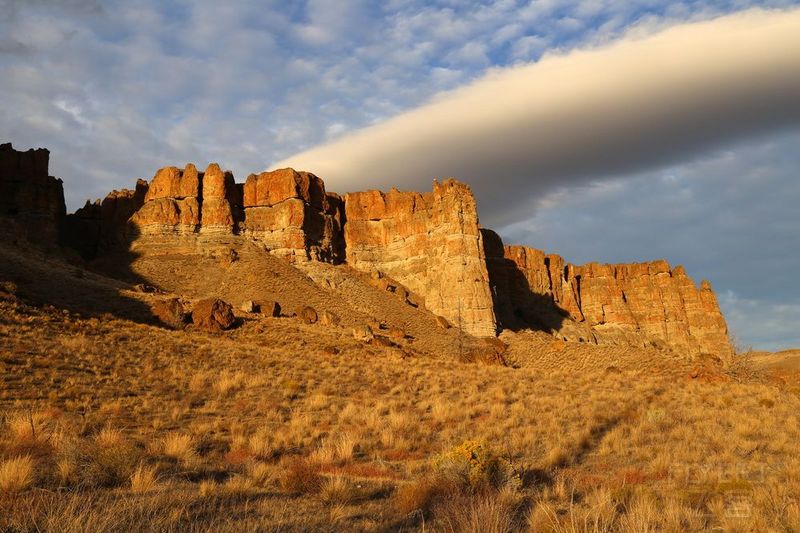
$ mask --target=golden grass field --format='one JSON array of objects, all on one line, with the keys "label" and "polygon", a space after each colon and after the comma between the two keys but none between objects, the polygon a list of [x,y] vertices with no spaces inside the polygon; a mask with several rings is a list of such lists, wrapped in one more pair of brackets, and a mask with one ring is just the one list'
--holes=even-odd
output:
[{"label": "golden grass field", "polygon": [[[47,280],[23,259],[24,251],[2,249],[0,273],[15,284],[0,290],[0,531],[610,531],[800,531],[800,383],[790,371],[777,376],[745,355],[728,368],[662,351],[565,343],[541,333],[503,333],[507,365],[487,363],[492,358],[460,358],[453,351],[457,334],[418,326],[412,339],[393,345],[365,344],[354,339],[345,317],[341,326],[304,325],[298,319],[246,316],[242,326],[229,332],[173,331],[136,319],[137,296],[124,284],[53,262]],[[81,289],[104,301],[107,312],[76,310]],[[113,313],[113,305],[132,306],[131,314]]]}]

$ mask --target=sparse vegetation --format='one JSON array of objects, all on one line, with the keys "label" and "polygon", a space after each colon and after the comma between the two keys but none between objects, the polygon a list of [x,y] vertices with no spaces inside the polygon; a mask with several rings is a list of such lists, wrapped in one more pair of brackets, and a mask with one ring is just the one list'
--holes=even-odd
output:
[{"label": "sparse vegetation", "polygon": [[454,357],[412,356],[401,348],[358,343],[348,329],[270,317],[249,320],[236,330],[220,334],[172,331],[108,315],[81,317],[53,307],[3,299],[0,310],[0,530],[22,531],[167,530],[283,530],[570,531],[783,531],[800,529],[800,382],[796,369],[783,365],[778,375],[749,361],[722,369],[708,361],[709,371],[691,378],[693,363],[678,355],[654,350],[566,343],[538,333],[503,334],[508,366],[458,362]]}]

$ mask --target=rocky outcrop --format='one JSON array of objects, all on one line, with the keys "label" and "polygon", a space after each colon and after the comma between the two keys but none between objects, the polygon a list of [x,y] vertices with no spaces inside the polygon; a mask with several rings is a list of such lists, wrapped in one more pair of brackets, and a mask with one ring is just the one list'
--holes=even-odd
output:
[{"label": "rocky outcrop", "polygon": [[[286,169],[251,175],[243,185],[236,185],[232,174],[211,163],[203,173],[194,166],[160,168],[149,184],[140,179],[133,190],[112,191],[104,200],[88,204],[65,219],[62,182],[48,175],[49,152],[41,149],[19,152],[4,144],[0,148],[0,216],[10,217],[16,230],[54,243],[57,236],[90,258],[107,249],[129,245],[134,253],[149,253],[150,242],[155,253],[182,253],[178,241],[190,250],[209,251],[203,246],[221,244],[235,262],[235,253],[229,246],[237,240],[255,240],[270,252],[297,261],[345,262],[357,270],[373,273],[370,283],[414,306],[422,305],[435,314],[441,327],[457,327],[475,336],[492,337],[499,328],[532,328],[547,331],[564,339],[602,344],[654,345],[691,354],[711,353],[725,358],[732,354],[725,322],[709,283],[704,281],[698,288],[681,267],[671,268],[665,261],[612,265],[592,263],[580,267],[565,262],[560,256],[521,246],[505,246],[496,234],[479,228],[476,203],[468,186],[451,179],[435,184],[431,192],[370,191],[351,193],[342,198],[326,191],[323,181],[313,174]],[[210,301],[196,307],[198,321],[209,321],[211,330],[228,328],[233,315],[226,304]],[[265,310],[262,303],[262,313],[279,316],[278,304]],[[325,315],[320,321],[336,323]]]},{"label": "rocky outcrop", "polygon": [[200,225],[201,176],[193,164],[187,164],[183,170],[173,167],[166,167],[159,170],[151,181],[140,209],[130,218],[140,235],[183,235],[197,232]]},{"label": "rocky outcrop", "polygon": [[92,258],[101,250],[112,248],[125,243],[132,235],[133,229],[129,222],[130,218],[143,206],[148,189],[148,182],[138,179],[134,190],[126,189],[112,191],[102,201],[88,202],[74,213],[67,215],[63,228],[62,237],[65,244],[77,250],[86,258]]},{"label": "rocky outcrop", "polygon": [[494,232],[484,231],[487,244],[488,262],[498,320],[502,326],[513,329],[527,327],[548,331],[569,339],[595,343],[662,347],[689,354],[711,353],[728,358],[733,352],[727,334],[727,327],[710,284],[704,280],[698,288],[680,266],[673,268],[664,260],[635,264],[602,264],[594,263],[578,266],[567,263],[559,256],[520,246],[504,246]]},{"label": "rocky outcrop", "polygon": [[0,216],[7,217],[14,221],[17,231],[34,241],[54,243],[58,241],[62,222],[66,213],[62,181],[49,175],[49,151],[45,149],[30,150],[22,152],[13,149],[11,143],[0,144]]},{"label": "rocky outcrop", "polygon": [[389,192],[371,191],[347,194],[345,198],[345,238],[347,263],[360,270],[382,272],[395,279],[423,298],[426,306],[432,312],[445,318],[468,333],[478,336],[495,336],[495,320],[481,234],[479,230],[476,204],[469,186],[449,179],[440,184],[435,182],[431,193],[401,192],[394,189]]},{"label": "rocky outcrop", "polygon": [[211,163],[202,175],[202,193],[200,227],[201,233],[227,235],[238,232],[238,225],[242,219],[242,190],[236,185],[233,175],[230,171],[222,171],[217,163]]},{"label": "rocky outcrop", "polygon": [[244,233],[263,244],[275,254],[297,260],[309,259],[339,263],[343,255],[342,224],[342,201],[338,195],[326,192],[323,181],[315,175],[290,169],[283,169],[249,176],[244,185],[244,210],[245,214]]}]

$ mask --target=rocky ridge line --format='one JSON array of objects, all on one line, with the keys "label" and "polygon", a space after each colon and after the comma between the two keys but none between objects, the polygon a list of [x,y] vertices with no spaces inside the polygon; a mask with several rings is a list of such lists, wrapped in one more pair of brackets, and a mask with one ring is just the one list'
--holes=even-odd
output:
[{"label": "rocky ridge line", "polygon": [[161,168],[149,183],[138,179],[135,189],[117,191],[65,217],[62,182],[46,175],[49,153],[45,150],[18,152],[3,144],[0,153],[0,185],[3,189],[2,214],[13,218],[21,225],[30,224],[44,240],[57,238],[90,259],[125,249],[147,254],[150,241],[179,254],[181,245],[201,250],[217,241],[227,243],[243,238],[293,262],[322,261],[391,277],[415,294],[409,301],[422,301],[426,308],[472,336],[494,336],[499,329],[532,329],[545,331],[563,339],[593,343],[661,347],[694,354],[711,353],[726,357],[732,354],[726,326],[710,284],[704,281],[698,289],[680,266],[672,269],[666,261],[615,265],[590,264],[578,266],[567,263],[560,256],[521,246],[506,246],[494,232],[480,228],[475,199],[469,187],[452,179],[434,183],[432,192],[364,191],[341,196],[326,191],[323,180],[313,174],[286,169],[250,175],[244,184],[236,184],[232,174],[213,163],[200,173],[194,165]]}]

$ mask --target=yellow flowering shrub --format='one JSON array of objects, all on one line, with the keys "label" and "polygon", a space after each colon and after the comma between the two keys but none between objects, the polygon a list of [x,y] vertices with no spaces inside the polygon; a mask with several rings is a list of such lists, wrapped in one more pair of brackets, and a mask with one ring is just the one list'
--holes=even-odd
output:
[{"label": "yellow flowering shrub", "polygon": [[433,464],[439,474],[454,478],[461,486],[476,490],[488,488],[498,489],[504,486],[518,488],[522,485],[520,477],[515,471],[512,464],[478,441],[468,440],[435,458]]}]

